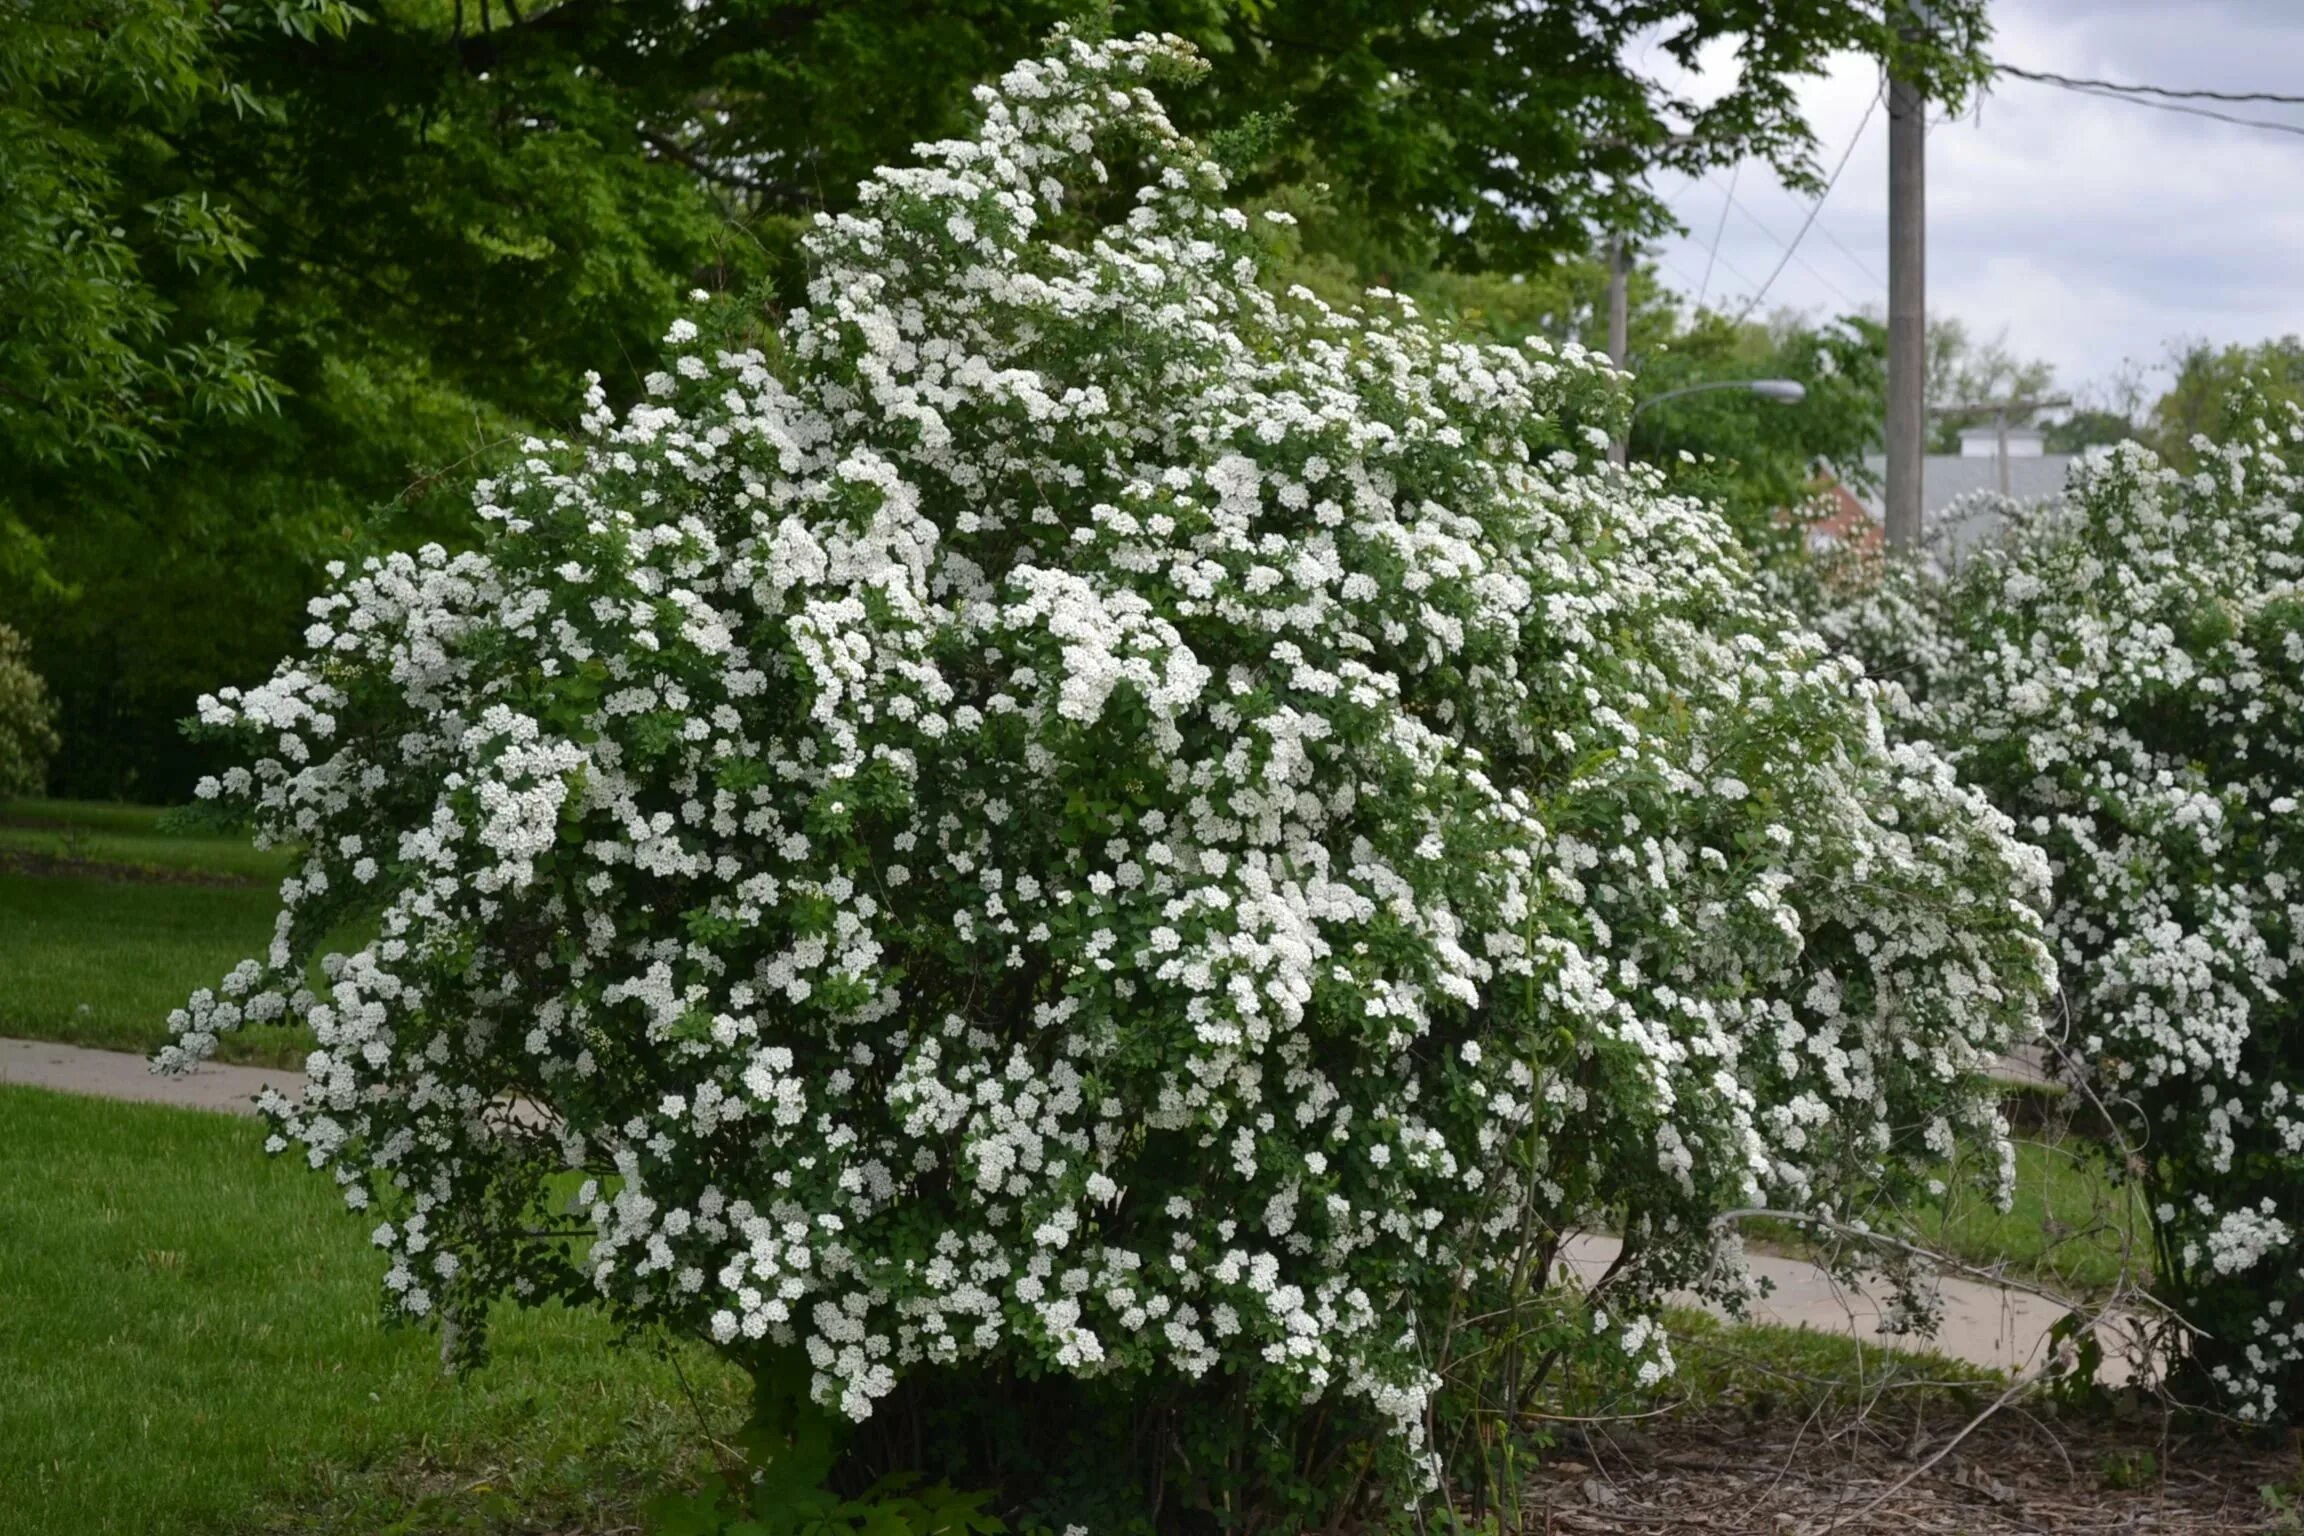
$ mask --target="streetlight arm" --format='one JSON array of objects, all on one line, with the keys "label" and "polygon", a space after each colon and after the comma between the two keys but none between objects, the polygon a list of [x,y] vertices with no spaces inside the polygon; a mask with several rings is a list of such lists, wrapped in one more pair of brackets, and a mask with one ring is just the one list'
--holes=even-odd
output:
[{"label": "streetlight arm", "polygon": [[1799,403],[1805,397],[1805,387],[1794,379],[1757,379],[1717,381],[1686,386],[1666,391],[1635,404],[1631,417],[1634,421],[1642,412],[1655,405],[1694,394],[1726,390],[1741,391],[1786,404]]}]

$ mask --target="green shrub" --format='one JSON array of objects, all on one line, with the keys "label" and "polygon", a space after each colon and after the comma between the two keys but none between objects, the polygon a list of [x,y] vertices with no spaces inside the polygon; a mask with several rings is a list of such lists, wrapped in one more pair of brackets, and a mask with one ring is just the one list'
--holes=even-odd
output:
[{"label": "green shrub", "polygon": [[[672,362],[622,416],[595,390],[582,446],[539,442],[479,492],[486,542],[371,561],[315,603],[308,654],[201,707],[248,763],[203,787],[314,852],[290,882],[277,943],[175,1017],[180,1065],[244,1022],[300,1018],[318,1038],[306,1103],[274,1106],[277,1140],[332,1171],[389,1255],[392,1304],[476,1338],[492,1298],[562,1293],[708,1338],[755,1374],[771,1464],[821,1465],[844,1491],[916,1465],[1055,1523],[1310,1527],[1429,1487],[1435,1394],[1495,1347],[1483,1297],[1541,1316],[1557,1347],[1644,1382],[1670,1371],[1661,1298],[1744,1283],[1716,1212],[1761,1199],[1842,1214],[1866,1190],[1920,1180],[1964,1125],[1999,1133],[1981,1069],[2030,1020],[2047,965],[2030,899],[2044,872],[1938,757],[1881,739],[1870,686],[1762,603],[1720,516],[1602,458],[1623,409],[1617,374],[1582,351],[1467,345],[1381,293],[1350,313],[1259,287],[1259,234],[1149,88],[1197,68],[1172,40],[1065,44],[986,93],[984,130],[866,184],[857,213],[818,226],[809,306],[766,332],[729,313],[675,325]],[[1600,1307],[1551,1275],[1566,1234],[1595,1223],[1624,1230],[1634,1256]],[[305,992],[301,960],[347,913],[371,909],[375,937]]]},{"label": "green shrub", "polygon": [[60,744],[54,728],[55,710],[40,675],[32,669],[28,647],[14,629],[0,623],[0,797],[34,793],[43,787],[48,759]]},{"label": "green shrub", "polygon": [[2002,507],[2006,535],[1948,574],[1935,567],[1890,568],[1839,592],[1826,625],[1909,692],[1902,730],[1938,742],[2050,858],[2056,885],[2052,923],[2077,1074],[2115,1122],[2114,1171],[2142,1179],[2156,1228],[2156,1275],[2166,1301],[2202,1333],[2171,1327],[2165,1344],[2213,1405],[2252,1418],[2294,1418],[2304,1410],[2304,994],[2304,487],[2297,470],[2304,414],[2239,399],[2224,442],[2198,441],[2198,469],[2179,473],[2131,443],[2083,461],[2060,503]]}]

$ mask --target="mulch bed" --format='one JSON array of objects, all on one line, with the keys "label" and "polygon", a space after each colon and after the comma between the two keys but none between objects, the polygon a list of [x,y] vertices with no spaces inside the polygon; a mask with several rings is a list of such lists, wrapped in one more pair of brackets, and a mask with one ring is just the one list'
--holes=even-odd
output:
[{"label": "mulch bed", "polygon": [[1951,1411],[1922,1420],[1881,1415],[1836,1423],[1788,1418],[1759,1423],[1738,1416],[1588,1428],[1564,1436],[1532,1486],[1521,1531],[1549,1536],[1709,1536],[1750,1532],[1770,1536],[2006,1536],[2210,1536],[2304,1532],[2297,1494],[2298,1454],[2279,1440],[2221,1431],[2184,1432],[2158,1423],[2073,1423],[2011,1409],[1982,1425],[1931,1466],[1924,1465],[1967,1421]]}]

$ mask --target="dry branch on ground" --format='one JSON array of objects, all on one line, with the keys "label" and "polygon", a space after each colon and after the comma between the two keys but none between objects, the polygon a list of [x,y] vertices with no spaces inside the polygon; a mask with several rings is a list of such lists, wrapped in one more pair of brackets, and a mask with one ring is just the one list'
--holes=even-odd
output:
[{"label": "dry branch on ground", "polygon": [[2230,1536],[2304,1530],[2290,1493],[2299,1469],[2295,1451],[2279,1441],[2220,1431],[2187,1433],[2153,1422],[2131,1425],[2079,1424],[2020,1412],[1996,1416],[1935,1465],[1896,1488],[1964,1419],[1951,1409],[1919,1421],[1881,1413],[1834,1422],[1796,1417],[1757,1424],[1740,1415],[1681,1420],[1614,1432],[1596,1429],[1567,1440],[1531,1485],[1521,1530],[1550,1536],[1828,1536]]}]

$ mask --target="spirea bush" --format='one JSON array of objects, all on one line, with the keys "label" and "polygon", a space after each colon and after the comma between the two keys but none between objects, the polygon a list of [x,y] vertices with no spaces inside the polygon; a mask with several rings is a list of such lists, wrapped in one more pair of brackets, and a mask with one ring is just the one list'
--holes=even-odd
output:
[{"label": "spirea bush", "polygon": [[55,710],[42,677],[33,668],[28,645],[15,629],[0,623],[0,796],[38,793],[44,782],[48,760],[60,744],[54,728]]},{"label": "spirea bush", "polygon": [[2304,1404],[2304,1106],[2304,953],[2304,495],[2297,471],[2304,416],[2262,414],[2244,400],[2225,444],[2198,443],[2199,471],[2179,474],[2133,443],[2082,462],[2059,503],[2006,507],[2007,535],[1948,574],[1913,566],[1842,593],[1827,624],[1910,692],[1903,730],[1939,741],[2053,862],[2052,924],[2072,1045],[2085,1079],[2120,1124],[2155,1221],[2157,1279],[2166,1301],[2208,1337],[2172,1336],[2217,1405],[2251,1418],[2295,1417]]},{"label": "spirea bush", "polygon": [[[1221,171],[1169,126],[1151,86],[1197,69],[1181,43],[1065,39],[982,94],[983,129],[864,185],[857,214],[818,223],[809,306],[756,335],[726,314],[673,327],[670,363],[621,414],[594,385],[580,443],[539,442],[477,493],[484,543],[373,559],[314,603],[306,650],[263,685],[202,701],[204,728],[243,743],[246,763],[203,788],[306,850],[269,949],[176,1015],[168,1064],[194,1063],[241,1023],[296,1018],[316,1033],[305,1102],[271,1104],[278,1134],[374,1216],[392,1306],[477,1330],[489,1297],[574,1294],[697,1336],[857,1422],[909,1385],[1003,1377],[1117,1383],[1149,1402],[1223,1398],[1225,1421],[1321,1412],[1382,1425],[1394,1474],[1416,1467],[1459,1296],[1534,1273],[1576,1225],[1615,1225],[1635,1251],[1592,1335],[1628,1374],[1669,1369],[1654,1299],[1676,1284],[1734,1285],[1711,1216],[1757,1198],[1822,1207],[1923,1170],[1962,1124],[1997,1128],[1977,1073],[2031,1019],[2045,973],[2036,860],[1928,748],[1890,744],[1859,671],[1771,616],[1719,516],[1601,461],[1621,381],[1581,351],[1465,345],[1380,293],[1349,314],[1259,286],[1260,223],[1225,205]],[[374,937],[302,983],[320,936],[365,912]]]}]

